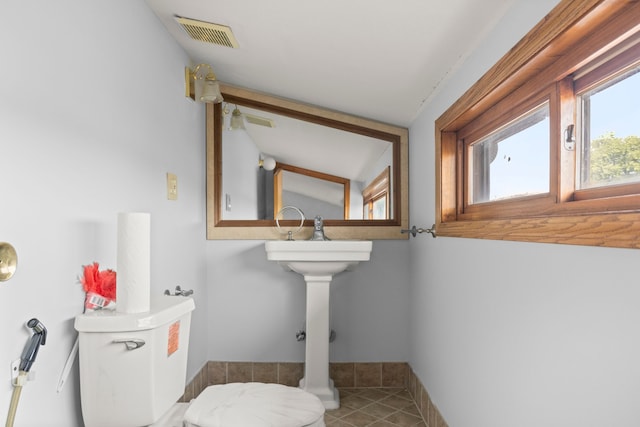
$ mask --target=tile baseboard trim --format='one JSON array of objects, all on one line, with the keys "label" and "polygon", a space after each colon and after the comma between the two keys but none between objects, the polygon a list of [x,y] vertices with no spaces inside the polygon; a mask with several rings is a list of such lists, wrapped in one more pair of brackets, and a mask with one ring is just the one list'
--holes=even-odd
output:
[{"label": "tile baseboard trim", "polygon": [[448,427],[447,423],[438,409],[431,399],[429,394],[418,377],[410,367],[407,388],[415,403],[427,427]]},{"label": "tile baseboard trim", "polygon": [[[330,376],[334,381],[336,387],[343,388],[394,388],[403,387],[407,389],[412,397],[427,427],[449,427],[423,385],[408,363],[400,362],[330,362]],[[198,396],[207,386],[237,382],[256,382],[275,383],[297,387],[300,379],[304,376],[304,363],[288,362],[238,362],[208,361],[185,387],[185,392],[179,401],[187,402]]]}]

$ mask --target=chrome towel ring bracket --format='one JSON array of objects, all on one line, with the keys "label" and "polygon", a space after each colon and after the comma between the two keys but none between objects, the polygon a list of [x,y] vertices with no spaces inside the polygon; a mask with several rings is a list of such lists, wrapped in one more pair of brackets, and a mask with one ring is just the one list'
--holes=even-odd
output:
[{"label": "chrome towel ring bracket", "polygon": [[[298,208],[294,206],[285,206],[275,215],[276,227],[279,233],[283,235],[287,234],[287,240],[294,240],[293,235],[299,232],[302,228],[304,224],[305,217],[303,212]],[[289,210],[294,211],[300,217],[300,221],[299,225],[295,228],[290,230],[285,230],[281,227],[280,223],[280,219],[284,219],[284,213]]]}]

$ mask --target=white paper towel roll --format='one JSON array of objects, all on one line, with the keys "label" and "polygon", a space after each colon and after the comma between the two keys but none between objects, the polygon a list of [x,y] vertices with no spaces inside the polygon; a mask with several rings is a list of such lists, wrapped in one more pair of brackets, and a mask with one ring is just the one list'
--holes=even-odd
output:
[{"label": "white paper towel roll", "polygon": [[139,313],[149,311],[150,307],[150,213],[118,213],[117,271],[116,302],[116,311],[123,313]]}]

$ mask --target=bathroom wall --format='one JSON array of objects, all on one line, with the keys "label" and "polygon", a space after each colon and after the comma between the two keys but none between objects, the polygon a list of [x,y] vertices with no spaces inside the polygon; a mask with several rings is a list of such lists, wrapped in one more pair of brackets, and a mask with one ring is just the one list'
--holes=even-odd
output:
[{"label": "bathroom wall", "polygon": [[[124,0],[93,2],[77,0],[23,2],[11,0],[0,3],[0,58],[0,240],[14,244],[20,261],[14,278],[0,285],[0,418],[4,424],[11,396],[10,362],[18,358],[31,335],[24,325],[32,316],[40,319],[48,329],[48,338],[34,364],[35,380],[27,383],[20,398],[15,425],[23,427],[81,427],[77,362],[62,392],[56,393],[59,377],[76,336],[73,326],[73,317],[82,312],[84,294],[78,280],[82,265],[97,261],[105,268],[116,268],[117,213],[123,211],[151,212],[152,292],[159,293],[178,284],[195,290],[196,308],[190,352],[189,375],[194,375],[206,362],[206,285],[204,195],[204,108],[184,98],[184,66],[190,62],[143,2]],[[178,175],[178,201],[166,200],[166,172]]]},{"label": "bathroom wall", "polygon": [[[11,281],[0,283],[1,366],[5,366],[5,377],[0,376],[0,418],[6,417],[12,390],[9,375],[10,362],[18,358],[31,333],[23,325],[32,317],[38,317],[49,329],[49,337],[34,366],[35,380],[26,384],[19,404],[16,425],[25,426],[72,427],[81,425],[77,361],[61,393],[55,392],[63,367],[75,338],[72,319],[82,311],[84,294],[78,280],[83,265],[97,261],[105,268],[116,268],[117,213],[123,211],[150,211],[152,219],[152,292],[161,292],[176,285],[195,290],[197,308],[192,326],[188,375],[189,379],[209,360],[266,361],[303,361],[304,344],[295,341],[295,332],[303,326],[305,294],[302,278],[266,261],[262,241],[205,241],[204,176],[204,109],[183,97],[183,67],[190,62],[143,3],[120,0],[88,4],[80,1],[26,3],[12,0],[0,5],[0,13],[7,18],[0,29],[3,62],[0,66],[0,176],[1,180],[0,240],[12,243],[18,251],[19,267]],[[337,336],[332,346],[332,362],[406,361],[408,357],[408,242],[375,242],[371,262],[338,276],[333,284],[332,317]],[[178,201],[166,200],[164,175],[169,171],[178,175]]]},{"label": "bathroom wall", "polygon": [[[249,362],[304,362],[304,342],[296,342],[295,332],[304,327],[306,294],[303,278],[298,274],[284,271],[276,262],[267,261],[263,241],[208,241],[207,246],[209,296],[209,360]],[[370,262],[361,263],[353,270],[335,276],[331,286],[331,328],[336,331],[336,338],[330,347],[330,361],[335,362],[402,362],[407,360],[409,345],[409,310],[408,241],[374,241]]]},{"label": "bathroom wall", "polygon": [[[124,0],[88,3],[79,0],[35,3],[10,0],[1,4],[0,13],[6,18],[0,28],[1,63],[0,68],[0,240],[12,243],[18,251],[20,267],[12,280],[0,284],[0,372],[0,418],[5,418],[10,399],[9,366],[19,355],[30,335],[23,323],[36,316],[49,328],[49,338],[35,362],[35,379],[22,390],[16,426],[81,426],[76,365],[62,393],[55,393],[60,374],[74,339],[73,317],[82,311],[83,293],[77,279],[83,265],[93,261],[116,268],[116,214],[121,211],[149,211],[152,216],[152,288],[155,293],[179,284],[195,290],[196,300],[188,375],[192,376],[209,360],[267,362],[298,362],[304,359],[304,344],[295,341],[295,332],[304,325],[305,292],[301,277],[267,261],[262,241],[205,241],[204,194],[204,115],[202,107],[183,98],[183,66],[190,62],[143,3]],[[372,260],[336,277],[332,287],[332,326],[338,335],[331,347],[332,362],[408,362],[451,427],[640,425],[637,403],[640,399],[640,292],[636,271],[640,252],[629,250],[419,236],[411,241],[374,241]],[[434,174],[427,165],[434,165],[433,121],[554,6],[556,0],[516,0],[498,27],[442,85],[411,128],[411,224],[430,226],[434,218]],[[165,200],[165,172],[178,174],[179,198],[176,202]]]},{"label": "bathroom wall", "polygon": [[224,165],[234,165],[234,167],[223,168],[222,187],[222,195],[229,195],[231,204],[230,210],[223,209],[222,215],[225,220],[258,219],[258,161],[260,152],[253,141],[245,131],[232,131],[225,128],[223,132],[223,140],[222,161]]},{"label": "bathroom wall", "polygon": [[[411,348],[409,362],[450,427],[614,426],[629,427],[640,425],[640,362],[640,282],[638,278],[640,251],[634,250],[466,239],[422,236],[411,241]],[[434,218],[435,177],[432,169],[420,166],[434,164],[434,120],[447,108],[556,4],[555,0],[517,0],[499,25],[441,87],[438,94],[421,113],[410,129],[410,182],[425,184],[411,186],[411,220],[419,225],[430,225]]]}]

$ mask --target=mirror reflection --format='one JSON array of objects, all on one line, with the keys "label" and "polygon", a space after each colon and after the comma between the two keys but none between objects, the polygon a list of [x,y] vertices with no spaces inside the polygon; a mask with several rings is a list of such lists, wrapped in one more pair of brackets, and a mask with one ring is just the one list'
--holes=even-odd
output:
[{"label": "mirror reflection", "polygon": [[284,164],[277,163],[274,172],[274,186],[273,197],[275,201],[273,212],[275,216],[285,206],[299,206],[303,211],[312,212],[326,219],[350,219],[350,200],[351,180],[344,178],[325,174],[318,172]]},{"label": "mirror reflection", "polygon": [[320,215],[324,217],[325,232],[333,239],[407,239],[399,230],[408,227],[408,130],[403,128],[229,85],[222,84],[223,104],[206,104],[207,219],[207,239],[277,239],[282,237],[274,219],[280,207],[291,205],[301,208],[307,219],[295,239],[309,238],[313,229],[313,216]]},{"label": "mirror reflection", "polygon": [[[324,219],[350,220],[375,219],[393,219],[391,183],[390,179],[393,161],[393,143],[384,140],[322,125],[260,109],[249,107],[240,102],[234,103],[225,102],[222,107],[222,156],[223,168],[221,202],[225,207],[222,213],[222,220],[271,220],[283,206],[295,206],[301,209],[308,219],[320,214]],[[370,205],[373,201],[365,197],[380,174],[388,174],[386,192],[383,197],[375,198],[376,210],[370,214]]]}]

